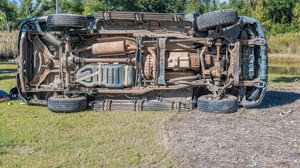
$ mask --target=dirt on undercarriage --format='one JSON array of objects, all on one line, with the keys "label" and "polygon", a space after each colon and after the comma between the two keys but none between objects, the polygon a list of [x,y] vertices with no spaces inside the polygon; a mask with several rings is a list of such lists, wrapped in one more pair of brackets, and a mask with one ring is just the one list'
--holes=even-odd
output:
[{"label": "dirt on undercarriage", "polygon": [[178,113],[174,115],[166,122],[164,134],[166,138],[165,141],[168,148],[176,154],[176,160],[175,167],[300,167],[300,90],[284,90],[274,89],[268,91],[263,102],[258,108],[250,109],[239,109],[238,112],[229,114],[217,114],[200,112],[196,111],[184,113]]}]

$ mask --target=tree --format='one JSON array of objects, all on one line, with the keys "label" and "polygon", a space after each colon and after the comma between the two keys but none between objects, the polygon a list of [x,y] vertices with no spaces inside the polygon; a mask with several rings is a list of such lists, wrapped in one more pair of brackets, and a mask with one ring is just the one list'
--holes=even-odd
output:
[{"label": "tree", "polygon": [[293,16],[292,10],[295,4],[295,1],[293,0],[268,0],[267,6],[266,8],[268,11],[269,16],[275,24],[276,23],[291,23]]},{"label": "tree", "polygon": [[166,5],[166,12],[171,13],[184,13],[185,10],[186,0],[168,0],[168,3]]},{"label": "tree", "polygon": [[202,4],[200,0],[191,0],[187,3],[185,11],[186,13],[195,12],[196,12],[200,14],[204,13],[205,9],[204,5]]},{"label": "tree", "polygon": [[16,9],[17,9],[16,5],[14,1],[2,0],[0,2],[0,22],[3,27],[5,25],[10,32],[10,27],[15,27],[17,19]]},{"label": "tree", "polygon": [[251,16],[251,11],[252,13],[251,7],[251,3],[244,3],[244,1],[242,0],[229,0],[229,6],[226,6],[231,9],[235,9],[237,10],[239,15],[244,16]]},{"label": "tree", "polygon": [[297,23],[298,22],[299,24],[300,20],[300,2],[296,2],[295,5],[295,6],[292,11],[293,13],[293,15]]},{"label": "tree", "polygon": [[268,16],[268,11],[266,9],[266,1],[264,0],[256,0],[256,4],[254,8],[254,12],[251,15],[251,17],[253,17],[257,19],[261,22],[262,22],[262,25],[265,26],[269,25],[271,22],[271,21]]},{"label": "tree", "polygon": [[83,15],[89,15],[93,14],[97,11],[104,11],[112,9],[108,6],[108,4],[107,6],[105,2],[102,2],[98,0],[86,0],[85,5],[84,3],[84,8]]},{"label": "tree", "polygon": [[34,17],[38,15],[40,13],[41,13],[39,9],[42,3],[42,0],[19,0],[20,4],[18,14],[21,19],[24,19],[30,17]]}]

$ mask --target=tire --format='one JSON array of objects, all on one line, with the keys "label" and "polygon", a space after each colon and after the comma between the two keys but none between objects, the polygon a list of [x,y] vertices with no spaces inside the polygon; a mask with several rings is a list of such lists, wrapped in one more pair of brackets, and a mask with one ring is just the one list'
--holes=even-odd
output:
[{"label": "tire", "polygon": [[200,15],[197,18],[197,22],[198,30],[200,31],[204,31],[217,26],[226,26],[231,25],[237,22],[239,19],[237,12],[237,10],[231,9],[226,9],[224,10],[220,10],[207,13]]},{"label": "tire", "polygon": [[82,15],[66,14],[53,14],[48,17],[47,22],[48,27],[55,28],[82,28],[87,27],[87,17]]},{"label": "tire", "polygon": [[87,107],[87,98],[85,97],[67,98],[54,97],[50,97],[48,100],[48,108],[50,111],[57,112],[76,112],[85,110]]},{"label": "tire", "polygon": [[213,96],[212,94],[207,94],[209,95],[205,95],[198,98],[198,103],[197,105],[198,111],[216,113],[229,113],[236,112],[238,108],[238,100],[236,96],[229,95],[225,98],[220,100],[212,100]]}]

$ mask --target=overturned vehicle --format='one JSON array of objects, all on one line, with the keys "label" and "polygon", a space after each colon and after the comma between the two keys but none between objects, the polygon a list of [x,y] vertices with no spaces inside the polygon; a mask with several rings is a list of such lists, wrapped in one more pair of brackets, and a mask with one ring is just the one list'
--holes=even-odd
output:
[{"label": "overturned vehicle", "polygon": [[185,14],[170,14],[139,12],[127,12],[101,11],[89,16],[65,14],[54,14],[47,17],[30,18],[23,21],[20,26],[18,44],[18,53],[17,62],[18,66],[17,83],[20,96],[25,103],[47,105],[50,111],[63,112],[81,111],[89,107],[97,111],[118,110],[136,111],[141,110],[168,110],[187,111],[195,109],[207,112],[227,113],[236,111],[239,105],[247,108],[258,106],[264,97],[267,86],[267,47],[266,38],[261,23],[256,19],[237,15],[237,11],[228,9],[211,12],[200,15],[195,13]]}]

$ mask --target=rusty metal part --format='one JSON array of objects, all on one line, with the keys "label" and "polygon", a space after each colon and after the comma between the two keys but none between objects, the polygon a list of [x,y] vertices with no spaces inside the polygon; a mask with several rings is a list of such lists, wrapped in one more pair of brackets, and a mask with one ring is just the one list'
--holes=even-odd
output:
[{"label": "rusty metal part", "polygon": [[147,80],[148,79],[152,79],[153,75],[152,76],[153,70],[153,59],[151,55],[152,54],[148,54],[146,57],[146,59],[144,65],[144,74]]},{"label": "rusty metal part", "polygon": [[57,46],[60,46],[61,45],[62,41],[58,39],[53,35],[48,32],[44,32],[42,31],[40,26],[37,20],[36,22],[35,20],[35,24],[38,31],[41,36],[42,34],[42,38],[47,41]]},{"label": "rusty metal part", "polygon": [[222,68],[220,60],[220,50],[222,45],[221,41],[222,43],[221,39],[217,39],[216,41],[218,42],[215,43],[217,50],[217,56],[215,64],[216,70],[216,78],[214,79],[215,83],[215,85],[219,85],[217,86],[221,85],[221,68]]},{"label": "rusty metal part", "polygon": [[83,48],[71,50],[70,52],[78,54],[79,53],[85,52],[91,50],[92,48],[92,46],[88,46]]},{"label": "rusty metal part", "polygon": [[182,89],[190,87],[189,85],[181,84],[179,85],[174,85],[166,87],[165,86],[155,87],[145,87],[143,88],[139,87],[130,89],[132,90],[124,89],[106,89],[96,88],[92,90],[96,92],[96,93],[105,94],[105,93],[110,94],[127,94],[142,95],[147,93],[150,92],[158,90],[165,91],[163,90],[168,90],[172,91],[180,89]]},{"label": "rusty metal part", "polygon": [[[132,35],[135,37],[142,37],[157,38],[161,38],[165,37],[170,38],[176,38],[187,39],[191,39],[191,37],[190,36],[177,33],[156,33],[147,31],[145,32],[141,32],[137,31]],[[197,43],[205,43],[205,41],[197,41]]]},{"label": "rusty metal part", "polygon": [[239,76],[241,71],[240,68],[241,68],[240,65],[240,41],[236,41],[238,42],[234,43],[234,47],[231,51],[231,49],[229,49],[230,57],[230,65],[228,71],[228,76],[233,76],[234,80],[234,86],[238,86],[239,84]]},{"label": "rusty metal part", "polygon": [[133,42],[129,40],[121,40],[123,41],[118,41],[106,42],[96,43],[92,45],[92,51],[93,55],[101,55],[118,54],[123,54],[127,53],[131,51],[135,51],[136,50],[136,46],[135,42]]},{"label": "rusty metal part", "polygon": [[43,82],[49,74],[50,70],[50,64],[58,64],[58,61],[54,59],[56,57],[52,55],[48,49],[39,38],[38,36],[33,36],[32,38],[32,42],[35,48],[38,52],[39,60],[40,58],[39,65],[37,72],[34,76],[30,84],[37,86]]},{"label": "rusty metal part", "polygon": [[196,80],[200,78],[200,75],[194,75],[196,76],[191,76],[179,77],[168,80],[170,81],[183,81]]},{"label": "rusty metal part", "polygon": [[198,54],[196,53],[189,53],[190,63],[190,67],[192,70],[199,71],[200,69],[200,59]]},{"label": "rusty metal part", "polygon": [[180,43],[175,43],[176,45],[184,49],[193,49],[196,47],[194,46],[188,45]]},{"label": "rusty metal part", "polygon": [[209,66],[213,66],[215,61],[213,60],[215,60],[213,55],[209,54],[206,54],[205,57],[205,64]]},{"label": "rusty metal part", "polygon": [[166,68],[171,69],[176,68],[185,69],[189,69],[190,67],[190,62],[189,53],[187,52],[169,52],[169,57],[167,61],[167,63],[168,63]]},{"label": "rusty metal part", "polygon": [[205,67],[204,58],[205,60],[204,56],[204,52],[208,49],[207,48],[206,44],[201,51],[201,52],[198,51],[199,56],[200,58],[201,66],[202,74],[205,78],[205,69],[206,71]]},{"label": "rusty metal part", "polygon": [[169,80],[174,78],[181,77],[194,76],[195,74],[191,71],[182,72],[178,71],[180,72],[166,72],[165,77],[166,80]]},{"label": "rusty metal part", "polygon": [[66,35],[65,48],[64,60],[65,74],[66,75],[65,78],[65,85],[66,89],[70,89],[67,87],[69,87],[70,79],[70,70],[68,66],[68,58],[70,55],[71,44],[70,39],[68,35]]},{"label": "rusty metal part", "polygon": [[97,38],[97,41],[100,42],[105,42],[120,41],[129,40],[130,41],[135,42],[137,41],[133,38],[126,37],[122,36],[118,36],[114,37],[109,37]]},{"label": "rusty metal part", "polygon": [[19,56],[18,60],[19,76],[20,81],[21,91],[25,91],[25,87],[26,85],[24,81],[24,66],[23,62],[24,58],[24,41],[27,36],[26,37],[26,32],[22,32],[20,40]]},{"label": "rusty metal part", "polygon": [[147,49],[150,54],[151,54],[153,58],[152,65],[153,63],[152,67],[153,73],[152,72],[153,76],[153,80],[156,80],[157,78],[157,56],[155,52],[153,51],[157,48],[153,47],[148,47]]},{"label": "rusty metal part", "polygon": [[[144,30],[99,30],[98,32],[97,30],[95,34],[106,35],[123,35],[132,34],[130,35],[137,33],[145,34],[146,33],[150,33],[150,31]],[[136,37],[135,35],[134,37]]]},{"label": "rusty metal part", "polygon": [[116,62],[123,63],[134,63],[135,59],[133,58],[82,58],[84,64],[85,63],[110,63]]}]

